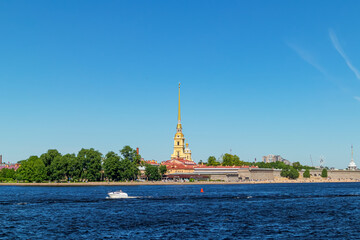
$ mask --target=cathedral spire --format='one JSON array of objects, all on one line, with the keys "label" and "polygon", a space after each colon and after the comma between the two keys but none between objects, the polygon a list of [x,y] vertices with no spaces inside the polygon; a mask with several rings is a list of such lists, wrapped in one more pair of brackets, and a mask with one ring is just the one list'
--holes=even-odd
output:
[{"label": "cathedral spire", "polygon": [[178,108],[178,122],[180,125],[181,121],[181,115],[180,111],[181,113],[180,108],[180,82],[179,85],[179,93]]},{"label": "cathedral spire", "polygon": [[185,149],[185,138],[183,132],[182,134],[181,115],[180,95],[180,84],[179,82],[178,89],[179,87],[178,94],[178,121],[174,138],[174,151],[172,155],[171,154],[171,159],[180,159],[190,161],[192,161],[191,156],[191,152],[187,144]]},{"label": "cathedral spire", "polygon": [[180,98],[180,82],[179,84],[179,94],[178,99],[179,97],[178,102],[178,121],[177,125],[176,129],[177,127],[177,132],[182,132],[181,117]]}]

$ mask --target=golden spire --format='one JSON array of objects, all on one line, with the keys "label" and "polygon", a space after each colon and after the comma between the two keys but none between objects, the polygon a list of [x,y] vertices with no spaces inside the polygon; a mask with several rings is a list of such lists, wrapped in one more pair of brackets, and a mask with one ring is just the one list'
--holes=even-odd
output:
[{"label": "golden spire", "polygon": [[178,110],[178,123],[182,122],[181,121],[180,106],[180,81],[179,83],[179,95]]},{"label": "golden spire", "polygon": [[180,82],[179,85],[179,95],[178,110],[178,117],[177,130],[178,134],[180,132],[182,132],[181,120],[180,107]]}]

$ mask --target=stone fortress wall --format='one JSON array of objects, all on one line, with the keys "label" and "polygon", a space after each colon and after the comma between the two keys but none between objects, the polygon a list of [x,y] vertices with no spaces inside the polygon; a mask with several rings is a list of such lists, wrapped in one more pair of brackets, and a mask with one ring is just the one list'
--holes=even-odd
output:
[{"label": "stone fortress wall", "polygon": [[[211,180],[230,182],[251,181],[273,181],[278,180],[283,178],[280,176],[281,170],[279,169],[249,168],[240,168],[237,174],[232,173],[224,171],[223,173],[213,174],[209,175]],[[360,170],[328,170],[328,179],[335,180],[360,180]],[[321,169],[316,169],[314,170],[310,170],[310,179],[321,179],[321,175],[322,171]],[[299,179],[303,179],[304,170],[299,171]]]},{"label": "stone fortress wall", "polygon": [[339,179],[337,180],[346,179],[352,179],[352,180],[356,179],[360,180],[360,170],[328,170],[328,177],[332,179]]}]

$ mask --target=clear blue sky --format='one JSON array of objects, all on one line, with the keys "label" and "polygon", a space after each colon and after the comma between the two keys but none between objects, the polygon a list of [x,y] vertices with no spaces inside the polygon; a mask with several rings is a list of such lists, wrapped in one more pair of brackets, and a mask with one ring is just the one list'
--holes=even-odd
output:
[{"label": "clear blue sky", "polygon": [[167,160],[171,155],[177,119],[177,83],[182,83],[182,117],[183,131],[192,151],[195,162],[212,155],[218,156],[231,150],[248,162],[267,154],[279,154],[293,162],[297,161],[311,165],[310,153],[314,160],[314,165],[319,165],[319,156],[323,155],[328,166],[345,168],[350,160],[350,145],[354,145],[356,163],[360,166],[360,73],[360,58],[359,1],[310,1],[77,1],[0,1],[0,151],[5,161],[15,162],[54,148],[63,153],[76,153],[82,148],[94,148],[104,153],[111,150],[117,151],[125,145],[139,148],[144,159]]}]

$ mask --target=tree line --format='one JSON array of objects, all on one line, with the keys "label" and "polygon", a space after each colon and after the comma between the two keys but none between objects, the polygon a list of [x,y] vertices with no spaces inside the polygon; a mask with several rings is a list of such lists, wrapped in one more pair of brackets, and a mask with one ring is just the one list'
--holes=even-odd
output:
[{"label": "tree line", "polygon": [[[93,148],[80,150],[77,155],[73,154],[67,154],[63,155],[54,148],[39,156],[30,156],[27,160],[18,161],[22,165],[16,170],[3,168],[0,172],[0,181],[14,181],[33,182],[56,181],[69,181],[73,182],[86,181],[130,181],[138,179],[140,173],[139,166],[145,166],[145,174],[148,180],[153,181],[160,180],[167,170],[165,165],[155,166],[141,163],[141,157],[134,149],[129,146],[125,146],[120,150],[118,154],[112,151],[108,152],[105,156],[101,153]],[[248,162],[240,160],[239,156],[226,153],[217,160],[215,156],[210,156],[206,162],[198,162],[210,166],[256,166],[260,168],[268,168],[281,169],[281,176],[293,179],[299,178],[299,170],[306,169],[302,176],[309,179],[310,175],[309,169],[316,169],[299,163],[295,162],[290,166],[280,161],[268,163],[260,162]],[[325,168],[320,176],[327,177],[327,171]]]},{"label": "tree line", "polygon": [[[303,175],[306,178],[310,178],[310,169],[316,169],[312,167],[304,165],[301,165],[300,162],[294,162],[291,166],[284,163],[280,161],[268,163],[262,162],[248,162],[240,160],[239,156],[227,153],[223,155],[217,160],[215,156],[210,156],[206,162],[200,161],[199,164],[204,164],[208,166],[256,166],[260,168],[266,168],[281,169],[281,176],[286,177],[290,179],[295,179],[299,177],[299,171],[304,169],[305,171]],[[323,177],[327,177],[327,171],[328,170],[324,169],[321,175]]]},{"label": "tree line", "polygon": [[215,156],[210,156],[207,161],[208,162],[202,162],[204,161],[200,160],[199,164],[204,164],[208,166],[237,166],[250,165],[252,164],[241,160],[239,156],[226,153],[225,153],[217,160]]},{"label": "tree line", "polygon": [[[0,180],[3,181],[42,182],[49,181],[69,181],[73,182],[96,181],[127,181],[136,180],[140,174],[139,166],[144,165],[141,161],[141,157],[134,149],[129,146],[125,146],[120,150],[118,154],[112,151],[108,152],[105,156],[101,153],[93,148],[87,149],[82,149],[76,154],[68,154],[62,155],[58,150],[54,149],[49,150],[40,156],[30,156],[27,160],[18,161],[22,165],[16,170],[3,168],[0,172]],[[166,166],[161,167],[153,166],[150,167],[146,165],[145,167],[147,170],[145,173],[150,180],[159,180],[166,171]]]}]

